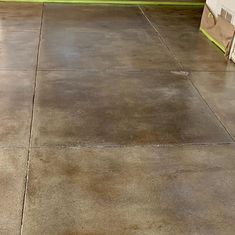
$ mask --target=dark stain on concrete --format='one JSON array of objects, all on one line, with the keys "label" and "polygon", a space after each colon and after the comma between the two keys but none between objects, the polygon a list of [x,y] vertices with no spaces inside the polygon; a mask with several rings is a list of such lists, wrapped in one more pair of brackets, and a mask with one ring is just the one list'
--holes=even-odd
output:
[{"label": "dark stain on concrete", "polygon": [[[229,234],[234,228],[233,222],[234,216],[231,206],[234,202],[234,194],[235,190],[233,182],[234,174],[234,145],[229,146],[179,147],[150,148],[145,147],[121,148],[78,148],[54,149],[48,148],[34,149],[32,156],[29,187],[29,193],[36,186],[36,193],[29,195],[26,211],[26,220],[24,230],[25,234],[49,234],[57,232],[60,234],[123,234],[127,235],[136,233],[147,234],[191,234],[197,232],[201,234],[217,234],[225,231]],[[66,171],[72,166],[72,175]],[[47,159],[46,163],[39,159]]]},{"label": "dark stain on concrete", "polygon": [[171,143],[226,142],[229,138],[224,130],[213,116],[189,83],[183,76],[171,73],[147,72],[97,72],[56,71],[52,72],[40,72],[38,76],[38,87],[36,101],[34,140],[34,145],[60,145],[64,144],[68,145],[85,144],[148,144]]},{"label": "dark stain on concrete", "polygon": [[[233,234],[235,230],[234,225],[234,184],[234,145],[203,146],[199,145],[187,146],[180,144],[191,143],[219,143],[232,141],[215,116],[208,108],[189,81],[188,71],[232,71],[235,67],[226,62],[221,52],[217,49],[197,31],[201,9],[177,8],[144,8],[145,13],[159,31],[157,33],[136,7],[79,6],[75,5],[46,4],[43,18],[42,37],[39,56],[39,70],[36,78],[36,94],[33,125],[33,145],[41,148],[30,148],[29,174],[23,224],[23,235],[64,235],[144,235]],[[5,71],[0,71],[0,145],[8,146],[8,149],[0,148],[0,234],[20,234],[27,150],[11,146],[28,146],[33,87],[32,80],[36,64],[42,8],[42,4],[32,4],[0,3],[0,69]],[[196,83],[203,95],[229,129],[233,130],[232,119],[233,75],[201,73],[200,78],[204,80]],[[182,146],[160,147],[146,147],[151,144],[179,144]],[[93,145],[103,145],[97,149]],[[87,144],[89,148],[80,147]],[[176,61],[172,55],[172,51],[176,57]],[[177,62],[183,64],[182,69]],[[47,144],[53,148],[46,148]]]}]

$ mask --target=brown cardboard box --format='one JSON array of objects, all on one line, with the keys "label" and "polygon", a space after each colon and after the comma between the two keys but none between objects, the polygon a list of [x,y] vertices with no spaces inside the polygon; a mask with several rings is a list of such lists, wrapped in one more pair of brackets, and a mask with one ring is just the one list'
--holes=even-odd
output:
[{"label": "brown cardboard box", "polygon": [[201,30],[209,36],[220,48],[226,52],[226,54],[229,54],[230,49],[231,45],[231,42],[233,38],[235,30],[235,26],[233,25],[225,19],[220,15],[217,17],[214,15],[207,5],[205,5],[202,17],[201,24]]}]

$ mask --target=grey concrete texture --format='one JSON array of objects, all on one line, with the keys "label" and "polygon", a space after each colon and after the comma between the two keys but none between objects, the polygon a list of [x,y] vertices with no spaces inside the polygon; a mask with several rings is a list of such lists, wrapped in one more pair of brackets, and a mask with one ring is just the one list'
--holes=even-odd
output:
[{"label": "grey concrete texture", "polygon": [[1,34],[0,39],[0,69],[9,70],[35,70],[37,61],[36,62],[39,39],[39,33],[41,25],[42,8],[42,4],[33,4],[11,3],[5,3],[1,2],[0,5],[0,30]]},{"label": "grey concrete texture", "polygon": [[32,108],[33,89],[34,73],[33,71],[12,71],[0,70],[0,120],[1,124],[0,135],[0,146],[8,146],[27,147],[29,140],[29,132],[31,120]]},{"label": "grey concrete texture", "polygon": [[234,93],[235,85],[235,72],[226,72],[228,73],[222,72],[218,73],[212,72],[196,72],[191,74],[191,78],[195,85],[214,112],[224,124],[234,138],[235,138],[235,122],[234,124],[235,116],[235,111],[234,113],[235,105],[235,91]]},{"label": "grey concrete texture", "polygon": [[235,234],[235,171],[235,127],[234,90],[235,66],[227,62],[222,53],[198,31],[202,9],[185,7],[161,7],[89,6],[69,4],[36,4],[0,3],[0,188],[0,234],[7,235],[89,235],[192,235],[196,234],[205,235],[215,234],[230,235]]},{"label": "grey concrete texture", "polygon": [[168,147],[164,148],[144,147],[109,148],[86,148],[54,149],[46,148],[33,150],[30,174],[29,173],[28,199],[26,207],[26,217],[23,233],[27,235],[36,234],[76,234],[80,235],[89,234],[100,235],[119,234],[128,235],[132,234],[139,235],[144,234],[149,235],[162,234],[166,235],[199,234],[205,235],[210,234],[233,234],[235,230],[234,222],[235,216],[235,186],[234,182],[235,172],[235,160],[234,156],[235,146],[218,146]]},{"label": "grey concrete texture", "polygon": [[[148,24],[138,9],[131,7],[124,8],[122,7],[101,7],[97,10],[95,6],[83,6],[79,7],[79,15],[76,7],[70,5],[64,6],[60,6],[46,5],[44,13],[43,21],[45,25],[43,28],[41,46],[41,52],[39,60],[39,70],[110,70],[123,70],[132,71],[145,69],[172,70],[177,70],[178,66],[170,55],[166,47],[161,42],[155,32]],[[64,14],[64,20],[60,17]],[[65,38],[65,40],[60,39]]]},{"label": "grey concrete texture", "polygon": [[26,31],[39,30],[41,25],[40,24],[40,20],[42,13],[42,4],[36,4],[38,3],[31,4],[23,3],[25,4],[19,3],[17,3],[1,2],[0,7],[0,22],[1,22],[0,26],[0,30],[3,31],[16,31],[20,30],[21,31]]},{"label": "grey concrete texture", "polygon": [[4,148],[0,148],[0,234],[3,235],[19,234],[21,225],[22,207],[24,198],[25,184],[26,161],[27,157],[27,150],[22,148],[9,148],[11,149]]},{"label": "grey concrete texture", "polygon": [[189,71],[235,71],[235,66],[232,62],[226,61],[225,57],[219,48],[215,47],[215,45],[211,42],[200,32],[199,33],[200,20],[202,9],[183,7],[185,8],[173,8],[167,9],[148,7],[143,7],[143,11],[145,15],[151,22],[173,55],[181,65],[182,69]]},{"label": "grey concrete texture", "polygon": [[38,72],[37,93],[35,102],[36,106],[35,109],[33,135],[32,142],[33,146],[61,146],[66,145],[71,146],[75,146],[79,144],[112,145],[163,144],[201,143],[228,142],[231,140],[229,136],[221,125],[186,78],[184,76],[173,74],[169,72],[164,73],[154,72],[135,72],[123,73],[119,71],[111,72],[54,71],[48,72]]}]

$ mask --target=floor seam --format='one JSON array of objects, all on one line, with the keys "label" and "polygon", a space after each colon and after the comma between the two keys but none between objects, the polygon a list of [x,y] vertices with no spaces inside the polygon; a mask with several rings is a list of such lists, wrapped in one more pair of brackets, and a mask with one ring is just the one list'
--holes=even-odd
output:
[{"label": "floor seam", "polygon": [[167,44],[160,32],[160,30],[153,24],[149,18],[145,13],[143,9],[142,9],[140,5],[138,5],[138,7],[144,17],[147,21],[157,34],[159,38],[159,39],[163,45],[168,51],[169,55],[173,58],[177,65],[178,65],[179,69],[183,71],[184,69],[182,65],[175,54],[170,48]]},{"label": "floor seam", "polygon": [[[79,68],[63,69],[40,69],[39,67],[38,72],[50,72],[57,71],[61,72],[77,71],[81,71],[96,72],[101,70],[99,69],[83,69]],[[157,69],[132,69],[120,69],[124,72],[138,72],[143,71],[141,72],[152,71],[167,72],[171,72],[172,70],[167,69],[163,70]],[[235,73],[235,69],[234,71],[214,70],[195,70],[183,69],[183,71],[189,72],[206,73],[204,72],[217,73],[225,73],[223,72],[230,73]],[[1,69],[0,67],[0,71],[2,70],[2,71],[6,70],[7,71],[33,71],[31,70],[24,70],[20,69],[16,70],[9,69]],[[115,71],[113,72],[120,70],[118,69],[103,69],[102,71],[106,72],[107,71]]]},{"label": "floor seam", "polygon": [[[177,57],[168,46],[160,32],[157,28],[150,20],[141,7],[142,6],[138,6],[143,15],[156,32],[159,36],[160,41],[163,43],[168,50],[170,54],[174,59],[182,71],[184,70],[183,66],[177,58]],[[221,125],[225,132],[226,132],[233,142],[235,142],[235,140],[226,127],[215,112],[213,110],[201,94],[199,90],[197,88],[189,76],[189,80],[192,86],[196,91],[201,99],[212,113],[216,119]],[[207,72],[209,71],[204,71]]]},{"label": "floor seam", "polygon": [[42,30],[44,11],[44,4],[42,4],[41,20],[40,25],[39,35],[37,51],[36,64],[34,78],[34,83],[33,92],[32,103],[31,118],[29,132],[28,149],[27,147],[28,152],[27,157],[26,169],[25,182],[24,187],[23,200],[22,209],[21,218],[20,235],[24,234],[23,233],[24,214],[26,205],[26,201],[28,182],[29,172],[31,147],[32,132],[34,116],[35,98],[36,89],[37,83],[37,75],[39,58],[41,41],[42,37]]},{"label": "floor seam", "polygon": [[35,149],[46,148],[119,148],[138,147],[178,147],[183,146],[181,147],[188,146],[215,146],[226,145],[230,145],[234,144],[234,141],[229,141],[231,142],[215,142],[207,143],[209,142],[199,143],[175,143],[156,144],[158,143],[152,144],[125,144],[127,145],[121,144],[111,144],[107,145],[103,144],[86,144],[62,145],[39,145],[27,147],[19,146],[13,146],[15,145],[8,146],[0,145],[0,149],[21,149],[26,151]]},{"label": "floor seam", "polygon": [[220,118],[214,111],[206,100],[200,92],[199,90],[194,83],[190,77],[190,74],[189,76],[189,80],[192,86],[196,91],[202,100],[206,105],[208,108],[212,113],[215,117],[216,119],[221,125],[225,131],[231,139],[234,143],[235,141],[235,140],[231,134],[230,133],[228,129],[225,124],[224,124]]},{"label": "floor seam", "polygon": [[93,144],[67,145],[48,145],[34,146],[30,147],[31,151],[33,149],[53,148],[132,148],[136,147],[143,148],[154,147],[158,148],[165,147],[176,147],[195,146],[215,146],[228,145],[232,145],[235,143],[233,142],[220,142],[216,143],[191,143],[173,144],[142,144],[144,145],[138,144],[121,145],[115,144],[106,145],[98,144],[97,145]]}]

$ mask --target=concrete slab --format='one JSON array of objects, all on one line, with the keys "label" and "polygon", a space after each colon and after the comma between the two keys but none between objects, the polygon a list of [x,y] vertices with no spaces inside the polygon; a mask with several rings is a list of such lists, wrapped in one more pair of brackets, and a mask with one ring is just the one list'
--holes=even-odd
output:
[{"label": "concrete slab", "polygon": [[[44,34],[48,33],[52,31],[56,31],[61,30],[81,32],[86,31],[95,31],[99,30],[103,32],[117,32],[126,29],[142,29],[149,25],[147,21],[143,18],[140,10],[135,6],[123,6],[119,5],[115,6],[109,5],[104,6],[100,5],[93,5],[63,4],[45,4],[44,7],[43,26],[43,30]],[[63,18],[60,16],[63,15]]]},{"label": "concrete slab", "polygon": [[199,33],[199,27],[201,14],[201,10],[196,9],[178,8],[174,7],[170,8],[159,8],[149,7],[147,8],[142,8],[144,13],[162,36],[165,43],[176,57],[182,65],[184,70],[193,71],[235,71],[235,65],[231,62],[232,63],[227,62],[222,51],[219,49],[211,42],[201,33]]},{"label": "concrete slab", "polygon": [[0,71],[0,121],[1,125],[0,132],[0,146],[17,146],[26,147],[28,146],[32,107],[33,91],[34,72],[18,71]]},{"label": "concrete slab", "polygon": [[1,2],[0,5],[0,30],[3,31],[16,31],[35,30],[39,30],[41,22],[42,8],[42,4],[38,4],[34,3],[31,4],[27,3],[17,3]]},{"label": "concrete slab", "polygon": [[36,68],[37,54],[39,39],[39,31],[0,31],[1,36],[0,39],[0,46],[1,50],[0,57],[0,70],[33,70]]},{"label": "concrete slab", "polygon": [[225,125],[229,131],[233,136],[235,138],[235,93],[235,72],[226,73],[222,72],[221,73],[215,72],[206,72],[196,73],[196,72],[191,74],[191,78],[195,85],[199,90],[202,95],[206,101],[221,120]]},{"label": "concrete slab", "polygon": [[33,149],[26,206],[25,223],[22,230],[24,235],[78,234],[127,235],[158,235],[219,234],[233,234],[235,227],[234,223],[235,217],[235,160],[234,156],[235,148],[232,144],[223,146],[197,146],[161,148],[98,148]]},{"label": "concrete slab", "polygon": [[198,32],[175,32],[169,31],[171,32],[164,32],[162,33],[167,44],[182,65],[184,70],[191,71],[235,71],[235,64],[231,62],[228,62],[224,55],[224,53],[205,37],[202,33]]},{"label": "concrete slab", "polygon": [[121,145],[181,143],[203,143],[226,142],[231,140],[220,124],[200,98],[191,85],[184,76],[171,73],[147,72],[93,72],[71,71],[46,71],[48,72],[38,72],[33,134],[33,142],[34,146],[48,145],[69,145],[88,144]]},{"label": "concrete slab", "polygon": [[26,149],[16,148],[12,149],[0,148],[0,235],[11,235],[20,234],[21,221],[23,201],[23,198],[25,186],[26,165],[27,151]]},{"label": "concrete slab", "polygon": [[[152,24],[149,23],[138,8],[105,6],[46,5],[44,14],[42,32],[42,44],[38,45],[39,41],[41,6],[28,4],[0,4],[0,146],[8,146],[0,149],[0,235],[14,235],[20,233],[22,217],[23,226],[22,235],[60,234],[99,235],[144,235],[233,234],[235,230],[234,222],[235,218],[235,144],[224,127],[234,136],[234,108],[233,81],[234,73],[214,73],[209,71],[220,71],[233,70],[235,66],[227,65],[221,53],[196,30],[199,20],[200,10],[144,9]],[[190,76],[180,68],[167,47],[172,51],[183,65],[183,69],[191,71],[196,70],[208,72],[193,72]],[[29,164],[29,184],[25,184],[27,153],[30,153]],[[40,49],[39,67],[36,67],[39,47]],[[25,205],[23,198],[25,190],[27,195]],[[191,84],[189,78],[193,81],[196,88]],[[34,76],[37,71],[36,81]]]},{"label": "concrete slab", "polygon": [[[180,69],[163,44],[162,44],[154,30],[147,25],[138,8],[116,8],[108,6],[104,7],[97,6],[97,12],[93,6],[89,11],[87,7],[72,6],[63,8],[50,5],[45,11],[45,18],[44,22],[46,25],[43,31],[39,63],[39,70],[72,70],[76,69],[93,70],[97,70],[118,69],[131,71],[145,69],[170,70]],[[71,16],[69,13],[71,8],[75,8],[71,12]],[[59,17],[63,14],[63,20]],[[120,19],[118,16],[120,12]],[[57,14],[57,8],[59,11]]]},{"label": "concrete slab", "polygon": [[181,7],[146,7],[142,6],[141,8],[149,19],[154,25],[158,29],[162,32],[167,31],[175,31],[171,33],[173,33],[176,31],[182,32],[192,31],[196,31],[196,33],[199,29],[202,14],[203,8]]}]

